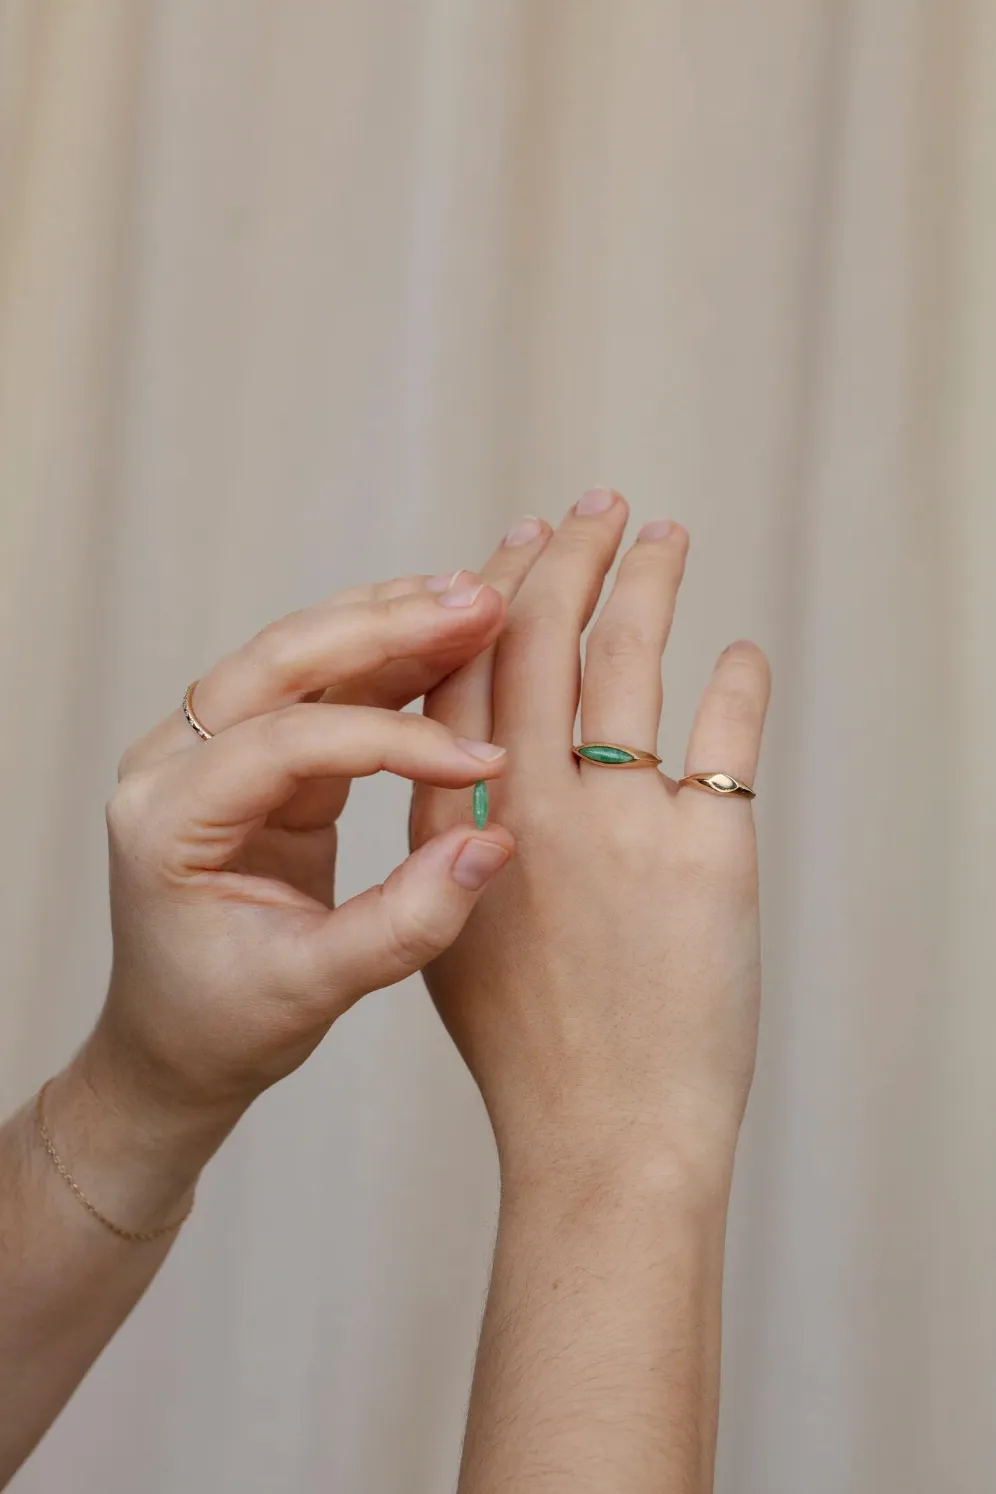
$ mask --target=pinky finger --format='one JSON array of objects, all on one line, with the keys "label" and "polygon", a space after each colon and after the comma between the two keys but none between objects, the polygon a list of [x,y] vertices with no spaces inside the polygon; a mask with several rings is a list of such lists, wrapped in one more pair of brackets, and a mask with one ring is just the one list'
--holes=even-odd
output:
[{"label": "pinky finger", "polygon": [[498,825],[478,833],[466,825],[454,827],[424,844],[391,873],[384,884],[359,894],[328,915],[307,953],[327,972],[336,993],[338,1008],[344,1010],[366,992],[392,984],[418,971],[449,947],[457,937],[484,888],[506,863],[515,848],[511,834]]},{"label": "pinky finger", "polygon": [[771,686],[769,664],[764,652],[752,642],[742,641],[730,646],[720,657],[699,708],[689,743],[684,774],[725,773],[750,786],[754,784]]}]

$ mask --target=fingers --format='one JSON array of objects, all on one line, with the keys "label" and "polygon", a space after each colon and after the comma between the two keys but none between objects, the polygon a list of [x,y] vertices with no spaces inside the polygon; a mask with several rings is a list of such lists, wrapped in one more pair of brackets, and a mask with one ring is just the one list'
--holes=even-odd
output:
[{"label": "fingers", "polygon": [[586,644],[581,709],[581,735],[585,741],[604,741],[655,751],[662,703],[661,656],[669,635],[686,558],[689,537],[681,527],[661,520],[644,526],[636,542],[622,559],[617,578]]},{"label": "fingers", "polygon": [[494,672],[494,734],[520,754],[523,762],[551,762],[551,751],[561,763],[568,763],[580,681],[580,635],[591,614],[620,541],[629,511],[623,497],[606,489],[592,489],[581,498],[548,543],[509,609],[508,622],[498,644]]},{"label": "fingers", "polygon": [[[770,668],[764,652],[752,642],[742,641],[732,645],[721,655],[702,700],[690,738],[684,775],[717,772],[727,773],[749,786],[753,786],[757,769],[764,723],[770,696]],[[700,794],[700,790],[692,788],[682,792]]]},{"label": "fingers", "polygon": [[[444,678],[426,697],[425,714],[462,734],[490,738],[493,731],[492,691],[495,644],[493,644]],[[544,521],[533,516],[526,516],[515,524],[482,570],[481,576],[510,603],[516,596],[522,584],[549,541],[552,529]]]},{"label": "fingers", "polygon": [[178,874],[225,867],[251,832],[308,780],[369,775],[382,770],[454,789],[497,774],[503,770],[504,753],[490,744],[459,740],[445,728],[418,715],[316,703],[292,706],[236,725],[191,754],[182,754],[131,786],[126,782],[121,796],[126,810],[134,794],[146,828],[142,841]]},{"label": "fingers", "polygon": [[400,659],[449,652],[474,653],[499,630],[504,614],[503,601],[496,591],[469,576],[444,591],[434,591],[428,584],[416,591],[342,605],[324,604],[295,613],[266,628],[245,646],[221,661],[197,684],[195,707],[202,722],[216,733],[242,720],[276,710],[313,692],[354,683]]},{"label": "fingers", "polygon": [[425,574],[417,574],[380,582],[362,583],[336,593],[325,604],[331,606],[352,605],[357,603],[383,601],[391,598],[418,592],[433,578]]},{"label": "fingers", "polygon": [[[207,730],[216,735],[237,723],[327,691],[338,700],[401,707],[422,692],[426,670],[431,683],[488,645],[502,627],[506,605],[498,591],[466,572],[451,586],[434,578],[410,578],[373,588],[358,588],[349,602],[342,596],[290,615],[267,627],[242,647],[218,662],[196,685],[193,709]],[[178,710],[126,753],[121,771],[133,770],[195,743],[195,736]],[[380,698],[370,681],[390,675],[396,666],[410,685],[414,668],[414,693],[388,689],[390,700]]]},{"label": "fingers", "polygon": [[425,844],[398,867],[381,887],[369,889],[332,912],[303,950],[305,958],[331,971],[339,1000],[347,1005],[369,991],[396,982],[422,968],[454,942],[485,886],[507,861],[515,846],[511,834],[497,826],[480,833],[463,826],[450,829]]}]

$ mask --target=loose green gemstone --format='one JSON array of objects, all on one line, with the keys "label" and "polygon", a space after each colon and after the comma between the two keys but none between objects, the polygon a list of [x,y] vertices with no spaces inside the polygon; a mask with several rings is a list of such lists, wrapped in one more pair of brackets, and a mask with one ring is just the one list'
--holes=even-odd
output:
[{"label": "loose green gemstone", "polygon": [[473,790],[473,812],[476,829],[482,830],[486,827],[489,813],[489,796],[487,783],[483,780],[475,782]]},{"label": "loose green gemstone", "polygon": [[622,748],[601,744],[590,744],[578,748],[579,755],[592,762],[603,764],[620,764],[635,761],[637,755]]}]

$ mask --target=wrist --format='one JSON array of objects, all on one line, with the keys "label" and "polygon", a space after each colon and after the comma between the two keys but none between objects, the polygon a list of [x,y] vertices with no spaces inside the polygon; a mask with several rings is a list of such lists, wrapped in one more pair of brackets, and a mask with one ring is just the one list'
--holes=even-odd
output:
[{"label": "wrist", "polygon": [[550,1159],[552,1165],[502,1166],[499,1241],[530,1241],[529,1250],[539,1257],[554,1248],[575,1264],[597,1258],[617,1277],[636,1271],[647,1291],[659,1276],[673,1286],[677,1269],[689,1280],[706,1270],[721,1275],[726,1233],[732,1168],[717,1160],[708,1166],[688,1164],[681,1154],[660,1149],[654,1159],[604,1152],[598,1155],[571,1148]]},{"label": "wrist", "polygon": [[52,1078],[44,1093],[44,1116],[51,1143],[75,1185],[98,1212],[124,1230],[154,1231],[183,1218],[189,1209],[200,1172],[229,1132],[234,1121],[170,1106],[143,1084],[141,1071],[122,1061],[99,1027],[66,1068]]},{"label": "wrist", "polygon": [[641,1202],[650,1207],[674,1207],[708,1214],[727,1211],[737,1138],[689,1134],[677,1127],[645,1135],[632,1130],[621,1134],[584,1134],[573,1128],[514,1140],[502,1135],[498,1144],[503,1199],[538,1194],[561,1199],[566,1207],[596,1199]]},{"label": "wrist", "polygon": [[151,1148],[170,1154],[199,1157],[203,1166],[249,1107],[253,1094],[217,1093],[217,1087],[189,1082],[182,1069],[164,1061],[126,1018],[122,1019],[112,992],[95,1028],[71,1065],[102,1104],[145,1138]]}]

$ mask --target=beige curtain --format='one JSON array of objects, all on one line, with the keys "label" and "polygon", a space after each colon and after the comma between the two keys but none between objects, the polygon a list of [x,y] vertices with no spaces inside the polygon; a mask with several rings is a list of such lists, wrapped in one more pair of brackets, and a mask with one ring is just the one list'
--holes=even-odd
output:
[{"label": "beige curtain", "polygon": [[[971,1494],[996,1487],[996,1015],[994,750],[996,267],[996,7],[983,0],[283,0],[0,0],[0,450],[4,811],[2,1101],[9,1109],[62,1061],[95,1016],[108,966],[102,808],[122,746],[175,703],[190,676],[268,619],[357,579],[475,564],[520,511],[557,515],[593,480],[622,488],[639,517],[677,516],[692,530],[694,558],[670,659],[664,753],[676,763],[695,695],[718,648],[746,633],[770,648],[778,690],[760,799],[768,985],[760,1069],[743,1144],[730,1243],[720,1488],[726,1494]],[[160,1279],[13,1487],[115,1494],[432,1494],[452,1487],[495,1212],[495,1161],[478,1101],[416,982],[362,1002],[300,1075],[263,1100],[206,1175],[196,1213]],[[358,791],[344,838],[348,891],[379,877],[403,854],[404,791],[388,781]]]}]

